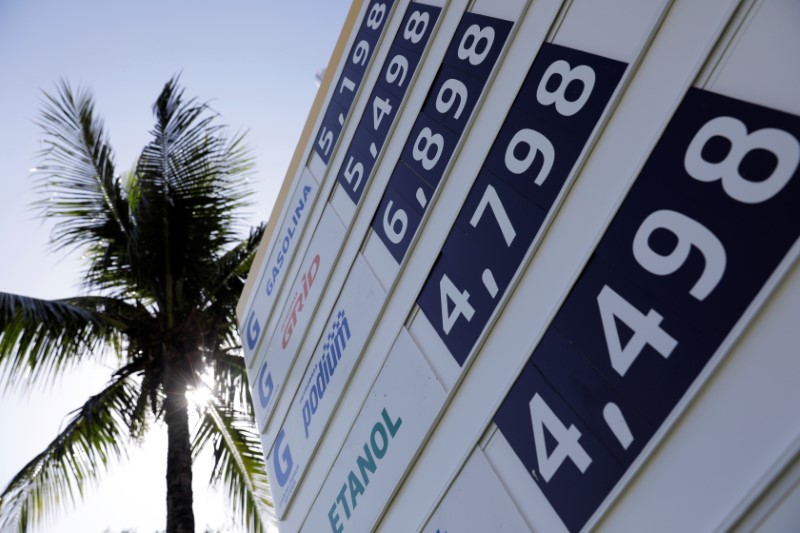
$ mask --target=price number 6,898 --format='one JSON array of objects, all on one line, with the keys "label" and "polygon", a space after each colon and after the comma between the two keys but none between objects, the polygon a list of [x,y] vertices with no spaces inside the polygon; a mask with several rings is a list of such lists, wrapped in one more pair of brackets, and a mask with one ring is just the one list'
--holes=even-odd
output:
[{"label": "price number 6,898", "polygon": [[467,12],[456,31],[445,55],[444,61],[406,142],[401,158],[394,170],[372,225],[375,231],[397,262],[401,263],[423,216],[470,118],[483,88],[505,42],[511,22]]}]

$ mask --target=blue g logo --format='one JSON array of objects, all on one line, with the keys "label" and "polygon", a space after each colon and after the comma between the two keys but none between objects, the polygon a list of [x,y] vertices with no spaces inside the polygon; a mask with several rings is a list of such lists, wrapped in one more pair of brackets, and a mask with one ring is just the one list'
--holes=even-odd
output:
[{"label": "blue g logo", "polygon": [[268,367],[265,360],[260,370],[258,380],[258,394],[260,403],[262,408],[266,408],[269,403],[271,397],[274,389],[271,373],[267,372]]},{"label": "blue g logo", "polygon": [[251,311],[248,321],[246,331],[247,344],[250,350],[254,349],[259,337],[261,328],[259,323],[255,316],[255,312]]},{"label": "blue g logo", "polygon": [[[281,430],[276,440],[275,447],[275,453],[273,457],[273,463],[278,484],[282,487],[287,483],[293,464],[291,453],[288,444],[284,447],[282,453],[280,449],[285,436],[285,431]],[[281,468],[281,457],[286,467]]]}]

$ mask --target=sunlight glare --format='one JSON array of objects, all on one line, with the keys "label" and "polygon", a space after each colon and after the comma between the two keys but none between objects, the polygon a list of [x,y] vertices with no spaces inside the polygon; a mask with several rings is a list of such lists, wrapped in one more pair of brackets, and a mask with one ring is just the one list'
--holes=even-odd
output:
[{"label": "sunlight glare", "polygon": [[209,367],[201,376],[200,382],[195,387],[187,389],[186,396],[190,408],[201,410],[207,406],[213,400],[213,393],[214,377],[213,370]]}]

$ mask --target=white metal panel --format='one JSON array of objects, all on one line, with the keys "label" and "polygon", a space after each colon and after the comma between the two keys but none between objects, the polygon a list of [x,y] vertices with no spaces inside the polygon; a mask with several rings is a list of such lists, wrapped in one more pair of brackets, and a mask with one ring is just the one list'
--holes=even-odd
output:
[{"label": "white metal panel", "polygon": [[404,330],[399,336],[353,426],[301,530],[312,532],[331,530],[340,533],[370,531],[394,490],[398,480],[417,448],[444,399],[444,391],[409,335]]},{"label": "white metal panel", "polygon": [[325,175],[326,168],[324,163],[316,152],[312,152],[307,165],[308,170],[314,175],[318,183],[322,183],[321,182]]},{"label": "white metal panel", "polygon": [[426,533],[457,532],[503,532],[514,533],[528,531],[528,527],[480,448],[476,448],[450,487],[433,515],[423,530]]},{"label": "white metal panel", "polygon": [[665,14],[665,8],[672,0],[653,1],[645,2],[638,0],[573,0],[569,8],[569,16],[565,17],[554,38],[553,42],[576,49],[589,51],[602,56],[629,62],[634,60],[651,36],[651,29],[656,21]]},{"label": "white metal panel", "polygon": [[245,359],[249,368],[253,365],[258,347],[264,338],[269,338],[272,332],[267,329],[271,314],[276,306],[280,289],[302,236],[319,192],[319,185],[312,173],[304,169],[295,190],[276,236],[276,241],[267,261],[263,262],[263,268],[257,274],[260,278],[253,293],[253,300],[243,315],[243,322],[240,328]]},{"label": "white metal panel", "polygon": [[344,221],[345,225],[349,227],[355,215],[356,207],[347,196],[343,189],[339,187],[335,187],[333,194],[330,200],[330,203],[341,219]]},{"label": "white metal panel", "polygon": [[792,447],[790,456],[781,458],[757,488],[762,489],[751,495],[752,499],[732,507],[731,519],[720,524],[717,531],[734,531],[741,533],[753,531],[778,533],[792,530],[800,521],[800,453],[800,439]]},{"label": "white metal panel", "polygon": [[[487,324],[488,337],[477,344],[478,356],[461,384],[460,370],[432,325],[421,312],[413,313],[409,329],[436,377],[456,392],[452,405],[385,516],[382,526],[389,530],[418,525],[467,456],[494,411],[575,278],[636,173],[639,163],[684,93],[732,12],[734,1],[716,0],[700,3],[677,0],[640,71],[596,147],[540,249],[494,327]],[[700,404],[679,421],[660,449],[656,444],[667,432],[659,432],[586,527],[651,530],[654,515],[663,528],[713,527],[729,519],[729,503],[756,497],[746,491],[759,484],[760,475],[798,438],[795,426],[782,424],[797,399],[788,379],[772,386],[776,369],[786,378],[800,370],[782,348],[798,344],[785,320],[799,312],[796,304],[777,294],[759,317],[778,323],[776,328],[762,327],[744,338],[697,399]],[[393,261],[372,233],[366,240],[364,254],[386,290],[396,287],[351,387],[344,395],[342,412],[335,414],[324,444],[333,448],[319,453],[331,458],[345,434],[349,434],[339,456],[351,452],[350,421],[384,354],[393,330],[405,316],[439,248],[484,155],[519,84],[521,67],[536,49],[529,34],[524,48],[522,30],[498,77],[495,97],[489,96],[439,198],[406,265],[385,266]],[[711,90],[797,113],[796,85],[800,74],[796,68],[776,69],[771,61],[777,48],[799,51],[794,4],[777,1],[757,4],[709,80]],[[626,1],[591,2],[575,0],[552,32],[555,43],[637,63],[664,8],[664,0],[647,3]],[[499,430],[490,438],[486,451],[492,464],[531,526],[548,530],[565,526]],[[388,139],[384,164],[379,164],[361,211],[347,211],[354,228],[329,287],[338,288],[368,224],[399,148],[399,139]],[[344,470],[344,489],[328,502],[334,504],[311,528],[369,527],[350,516],[364,507],[364,497]],[[725,353],[797,255],[796,248],[720,351]],[[717,415],[732,410],[739,414],[762,418],[743,439],[739,420]],[[308,479],[316,488],[326,477],[325,467],[311,464]],[[784,286],[797,303],[797,266]],[[474,9],[515,9],[514,5],[477,1]],[[707,506],[702,498],[714,492],[722,474],[726,483]],[[283,525],[293,530],[304,519],[296,513]],[[676,410],[685,408],[698,385],[688,393]],[[396,131],[408,131],[409,119],[402,117]],[[713,455],[721,437],[725,439],[725,452]],[[377,419],[386,431],[393,425],[391,418]],[[308,487],[302,497],[307,503],[317,489]],[[420,103],[423,89],[418,87],[411,101]],[[773,525],[794,515],[775,514]],[[527,16],[541,8],[545,2],[535,2]],[[331,204],[348,199],[334,193]],[[397,476],[401,478],[407,466],[400,465]],[[697,382],[712,374],[710,367]]]},{"label": "white metal panel", "polygon": [[797,30],[800,25],[800,4],[792,0],[771,0],[758,2],[746,25],[734,41],[729,52],[718,69],[717,74],[707,86],[709,90],[754,103],[800,115],[800,100],[797,89],[800,78],[797,53],[800,48],[800,37]]},{"label": "white metal panel", "polygon": [[428,362],[449,393],[461,373],[461,369],[458,364],[449,353],[446,347],[424,313],[417,312],[411,322],[409,329],[411,335],[420,347]]},{"label": "white metal panel", "polygon": [[507,490],[516,507],[523,515],[528,525],[533,531],[551,533],[566,533],[568,530],[551,505],[541,490],[532,479],[504,436],[500,432],[495,430],[485,449],[487,459]]},{"label": "white metal panel", "polygon": [[[263,431],[284,391],[287,376],[298,356],[298,350],[317,306],[322,295],[322,284],[316,281],[324,279],[334,267],[335,255],[344,237],[344,226],[332,210],[327,210],[321,219],[292,288],[291,294],[276,324],[274,333],[263,353],[258,359],[248,375],[251,385],[259,429]],[[263,390],[266,383],[270,383],[267,390]]]},{"label": "white metal panel", "polygon": [[470,9],[471,12],[500,18],[508,20],[517,20],[527,7],[528,2],[525,0],[506,0],[502,2],[498,2],[495,0],[475,0]]},{"label": "white metal panel", "polygon": [[[280,430],[283,435],[284,449],[290,450],[293,465],[283,467],[290,471],[287,477],[281,476],[283,483],[272,481],[271,488],[277,516],[281,518],[290,504],[296,487],[300,483],[330,418],[347,384],[377,317],[379,309],[385,297],[385,293],[364,260],[357,258],[328,322],[327,333],[320,340],[301,381],[301,388],[295,396]],[[271,480],[276,480],[275,471],[282,466],[275,459],[275,448],[267,456],[267,465]]]},{"label": "white metal panel", "polygon": [[392,286],[400,268],[383,245],[375,234],[371,233],[368,237],[362,254],[376,273],[384,289],[388,291]]},{"label": "white metal panel", "polygon": [[[730,14],[731,2],[673,6],[666,20],[676,33],[661,43],[656,37],[656,57],[663,53],[663,63],[657,61],[654,67],[646,58],[641,68],[652,68],[653,75],[641,82],[635,77],[583,171],[561,209],[542,245],[483,348],[486,357],[478,357],[434,434],[387,515],[388,524],[397,524],[436,496],[433,480],[452,475],[460,463],[454,456],[459,454],[463,462],[471,441],[475,442],[497,406],[487,399],[487,391],[505,391],[526,359],[543,326],[548,323],[554,309],[568,288],[596,238],[597,230],[606,220],[663,123],[713,44],[715,35],[705,33],[686,35],[685,27],[695,25],[719,29]],[[621,136],[626,157],[622,157],[618,148],[612,148],[600,158],[593,157],[609,139],[619,142]],[[674,61],[675,55],[694,59],[682,63]],[[456,454],[454,442],[466,441]],[[483,108],[491,106],[491,97]],[[511,50],[507,63],[515,52]],[[625,108],[624,119],[619,114]],[[423,246],[424,235],[418,245]]]}]

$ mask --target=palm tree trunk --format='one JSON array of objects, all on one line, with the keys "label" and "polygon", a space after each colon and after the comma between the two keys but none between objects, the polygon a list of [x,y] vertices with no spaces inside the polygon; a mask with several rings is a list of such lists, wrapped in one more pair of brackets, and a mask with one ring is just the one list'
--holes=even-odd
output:
[{"label": "palm tree trunk", "polygon": [[172,364],[166,369],[165,382],[165,419],[168,429],[168,449],[166,482],[167,480],[167,522],[166,533],[194,533],[195,529],[193,512],[192,473],[192,463],[188,417],[188,409],[186,397],[186,372]]}]

